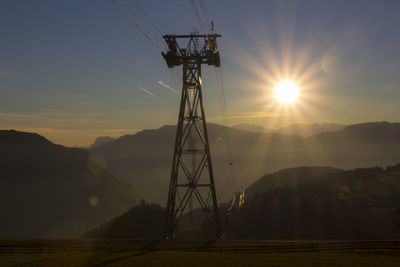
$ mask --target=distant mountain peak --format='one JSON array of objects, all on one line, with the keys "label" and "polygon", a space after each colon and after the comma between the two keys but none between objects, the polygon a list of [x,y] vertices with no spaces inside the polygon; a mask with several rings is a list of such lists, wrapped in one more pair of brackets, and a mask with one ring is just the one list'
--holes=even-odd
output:
[{"label": "distant mountain peak", "polygon": [[96,138],[95,142],[89,147],[91,148],[95,148],[103,144],[115,141],[117,139],[112,137],[106,136],[101,136],[97,138]]},{"label": "distant mountain peak", "polygon": [[234,128],[242,130],[257,132],[264,132],[266,131],[265,127],[264,127],[260,125],[246,123],[242,123],[237,125],[232,126],[232,128]]},{"label": "distant mountain peak", "polygon": [[32,133],[19,131],[15,130],[11,129],[13,130],[0,130],[0,144],[5,145],[17,144],[20,145],[25,145],[30,144],[28,145],[37,144],[45,144],[49,145],[53,143],[44,137],[36,133]]},{"label": "distant mountain peak", "polygon": [[354,124],[348,126],[345,128],[363,128],[380,127],[393,127],[400,126],[400,123],[394,122],[382,121],[379,121],[375,122],[369,122]]},{"label": "distant mountain peak", "polygon": [[286,127],[277,130],[278,133],[297,135],[304,137],[308,137],[314,135],[324,132],[328,132],[337,131],[344,129],[347,125],[332,123],[298,123],[296,124],[292,124]]},{"label": "distant mountain peak", "polygon": [[335,140],[337,141],[339,140],[344,141],[353,139],[357,136],[357,139],[352,141],[363,141],[384,142],[400,142],[400,123],[394,123],[383,121],[381,122],[370,122],[351,125],[348,126],[341,131],[331,132],[327,132],[321,133],[315,136],[315,138],[320,139],[330,139],[331,141]]}]

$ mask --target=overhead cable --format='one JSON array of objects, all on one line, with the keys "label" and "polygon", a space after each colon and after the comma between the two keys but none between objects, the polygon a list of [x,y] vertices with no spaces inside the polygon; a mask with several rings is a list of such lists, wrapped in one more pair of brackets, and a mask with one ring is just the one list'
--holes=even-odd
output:
[{"label": "overhead cable", "polygon": [[[136,23],[134,19],[119,5],[118,4],[115,0],[112,0],[113,4],[120,9],[121,13],[128,18],[129,21],[145,36],[158,50],[162,51],[160,47],[157,43],[146,31],[142,29],[138,23]],[[124,0],[121,1],[126,4],[124,1]]]},{"label": "overhead cable", "polygon": [[144,16],[148,19],[155,29],[162,35],[162,32],[161,31],[157,25],[145,11],[139,4],[137,0],[133,0],[133,1],[136,5],[142,12]]},{"label": "overhead cable", "polygon": [[194,1],[192,0],[190,0],[190,3],[199,22],[200,26],[202,29],[203,33],[206,33],[208,31],[206,27],[204,26],[202,16],[201,16],[197,7]]}]

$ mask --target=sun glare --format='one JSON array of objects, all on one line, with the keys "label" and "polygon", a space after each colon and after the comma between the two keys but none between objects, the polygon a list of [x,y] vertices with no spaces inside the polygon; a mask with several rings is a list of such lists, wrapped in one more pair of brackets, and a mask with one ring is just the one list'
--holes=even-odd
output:
[{"label": "sun glare", "polygon": [[275,88],[275,96],[279,102],[283,103],[288,104],[292,103],[297,99],[299,90],[297,85],[293,82],[288,80],[283,81],[279,82]]}]

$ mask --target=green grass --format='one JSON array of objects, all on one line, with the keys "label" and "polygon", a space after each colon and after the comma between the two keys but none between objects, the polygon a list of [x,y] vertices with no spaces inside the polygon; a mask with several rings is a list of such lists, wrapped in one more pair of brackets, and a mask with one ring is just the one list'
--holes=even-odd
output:
[{"label": "green grass", "polygon": [[143,254],[139,254],[136,252],[112,253],[81,253],[77,252],[69,253],[41,254],[18,254],[0,255],[0,266],[9,266],[22,264],[25,266],[55,266],[59,267],[64,266],[131,266],[188,266],[192,267],[197,266],[302,266],[400,266],[400,254],[381,253],[377,254],[367,253],[324,253],[320,252],[296,253],[276,253],[254,254],[220,253],[194,252],[174,251],[160,251]]},{"label": "green grass", "polygon": [[[12,253],[0,253],[0,266],[13,266],[17,265],[28,266],[54,266],[58,267],[67,266],[187,266],[191,267],[200,266],[210,267],[215,266],[343,266],[400,266],[400,251],[359,252],[335,252],[331,251],[315,252],[255,253],[225,252],[217,251],[222,247],[227,247],[263,245],[273,245],[275,242],[241,242],[219,241],[213,244],[213,252],[204,252],[188,251],[195,243],[175,242],[162,242],[156,247],[160,250],[147,252],[137,249],[144,246],[147,242],[129,241],[122,241],[110,242],[106,240],[82,240],[78,239],[64,240],[57,240],[0,240],[0,244],[3,248],[9,246],[14,246]],[[301,245],[304,241],[296,241],[293,243]]]}]

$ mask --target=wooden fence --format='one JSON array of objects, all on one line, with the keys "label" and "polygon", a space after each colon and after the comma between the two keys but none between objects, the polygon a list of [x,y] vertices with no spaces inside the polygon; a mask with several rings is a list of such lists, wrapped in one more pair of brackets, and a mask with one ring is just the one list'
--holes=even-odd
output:
[{"label": "wooden fence", "polygon": [[126,242],[122,243],[114,242],[106,242],[97,241],[92,243],[88,242],[26,242],[0,242],[0,254],[21,254],[44,253],[85,252],[107,252],[114,253],[132,251],[172,251],[181,250],[186,251],[219,252],[242,253],[279,253],[312,252],[389,252],[400,252],[400,240],[368,240],[346,241],[260,241],[256,242],[246,241],[247,242],[223,240],[211,243],[209,246],[202,246],[181,242],[161,242],[157,245],[150,248],[143,242]]}]

